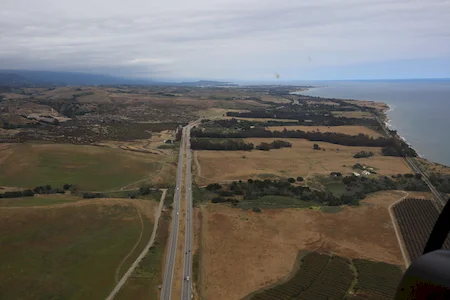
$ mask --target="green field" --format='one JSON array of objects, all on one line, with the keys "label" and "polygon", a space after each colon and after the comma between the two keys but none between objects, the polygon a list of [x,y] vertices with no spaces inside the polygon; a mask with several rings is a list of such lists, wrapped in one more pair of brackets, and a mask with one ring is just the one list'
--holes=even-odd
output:
[{"label": "green field", "polygon": [[0,284],[0,299],[70,299],[75,300],[104,299],[112,289],[115,283],[114,277],[117,268],[123,259],[135,245],[141,230],[141,224],[135,209],[130,205],[77,205],[54,208],[33,208],[1,209],[0,228]]},{"label": "green field", "polygon": [[164,257],[164,251],[169,232],[169,218],[170,212],[166,212],[159,220],[158,228],[155,242],[129,279],[127,281],[123,287],[115,297],[116,300],[126,300],[130,299],[137,300],[158,300],[158,286],[162,284],[162,278],[163,274],[162,264]]},{"label": "green field", "polygon": [[315,252],[311,252],[303,256],[300,251],[296,264],[301,266],[298,271],[281,280],[278,284],[253,293],[244,298],[246,300],[261,300],[270,299],[274,300],[283,299],[306,299],[310,300],[321,299],[394,299],[396,288],[401,279],[402,273],[401,269],[397,266],[388,264],[359,259],[353,260],[333,255],[321,254]]},{"label": "green field", "polygon": [[326,190],[332,193],[334,196],[339,197],[343,195],[346,191],[346,187],[345,184],[340,181],[338,182],[331,182],[324,185]]},{"label": "green field", "polygon": [[157,161],[154,155],[152,155],[102,147],[61,144],[37,144],[26,143],[13,145],[13,153],[7,157],[0,165],[0,185],[31,188],[36,186],[49,184],[53,186],[61,186],[66,183],[78,185],[79,190],[101,190],[118,189],[126,185],[147,177],[159,171],[163,162]]}]

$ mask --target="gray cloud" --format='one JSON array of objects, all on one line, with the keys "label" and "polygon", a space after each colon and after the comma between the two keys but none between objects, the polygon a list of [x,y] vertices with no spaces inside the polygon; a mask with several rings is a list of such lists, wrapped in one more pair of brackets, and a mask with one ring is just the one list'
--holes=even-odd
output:
[{"label": "gray cloud", "polygon": [[450,2],[441,0],[350,0],[346,1],[328,0],[319,1],[219,0],[193,0],[189,1],[167,0],[159,2],[139,0],[62,0],[2,0],[0,15],[0,68],[16,68],[88,71],[137,76],[154,76],[166,78],[228,78],[257,79],[272,78],[275,72],[298,78],[307,76],[305,72],[314,68],[345,66],[407,59],[416,60],[450,58]]}]

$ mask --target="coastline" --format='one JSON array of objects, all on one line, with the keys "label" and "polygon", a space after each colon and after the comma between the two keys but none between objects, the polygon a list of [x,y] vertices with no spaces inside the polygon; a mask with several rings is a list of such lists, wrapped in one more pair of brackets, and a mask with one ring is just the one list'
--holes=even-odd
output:
[{"label": "coastline", "polygon": [[[413,146],[405,137],[400,134],[392,123],[392,119],[390,118],[388,114],[393,111],[397,108],[395,105],[384,102],[371,100],[359,99],[329,97],[315,96],[319,99],[333,99],[345,101],[349,101],[363,103],[372,103],[379,107],[379,111],[381,112],[383,125],[390,130],[394,130],[397,132],[397,136],[416,152],[417,157],[421,158],[433,163],[433,162],[428,160],[423,154],[418,152]],[[309,87],[304,89],[304,90],[292,92],[291,94],[300,95],[304,92],[316,88],[324,88],[319,86],[315,86],[313,87]]]}]

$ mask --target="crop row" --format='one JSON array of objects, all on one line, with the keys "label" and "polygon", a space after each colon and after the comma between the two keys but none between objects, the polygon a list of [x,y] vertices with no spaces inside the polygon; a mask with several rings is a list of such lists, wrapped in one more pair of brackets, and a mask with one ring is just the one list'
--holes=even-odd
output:
[{"label": "crop row", "polygon": [[[430,200],[410,198],[412,199],[406,199],[395,205],[393,209],[407,250],[412,262],[422,254],[430,234],[439,215],[439,212]],[[450,241],[448,237],[444,244],[444,249],[450,249]]]}]

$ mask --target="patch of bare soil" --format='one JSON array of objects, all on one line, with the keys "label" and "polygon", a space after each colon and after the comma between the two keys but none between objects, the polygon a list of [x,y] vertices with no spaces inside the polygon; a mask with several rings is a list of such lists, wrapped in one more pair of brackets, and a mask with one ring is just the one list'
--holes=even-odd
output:
[{"label": "patch of bare soil", "polygon": [[253,291],[274,283],[288,274],[292,268],[297,254],[300,249],[312,250],[327,253],[331,253],[350,258],[361,258],[401,265],[403,261],[388,210],[386,206],[405,195],[399,192],[376,193],[367,200],[367,204],[354,208],[346,207],[340,213],[329,214],[307,209],[299,210],[287,209],[265,210],[261,213],[240,210],[222,205],[207,205],[202,207],[202,257],[201,272],[204,276],[201,284],[202,296],[206,299],[239,299]]}]

